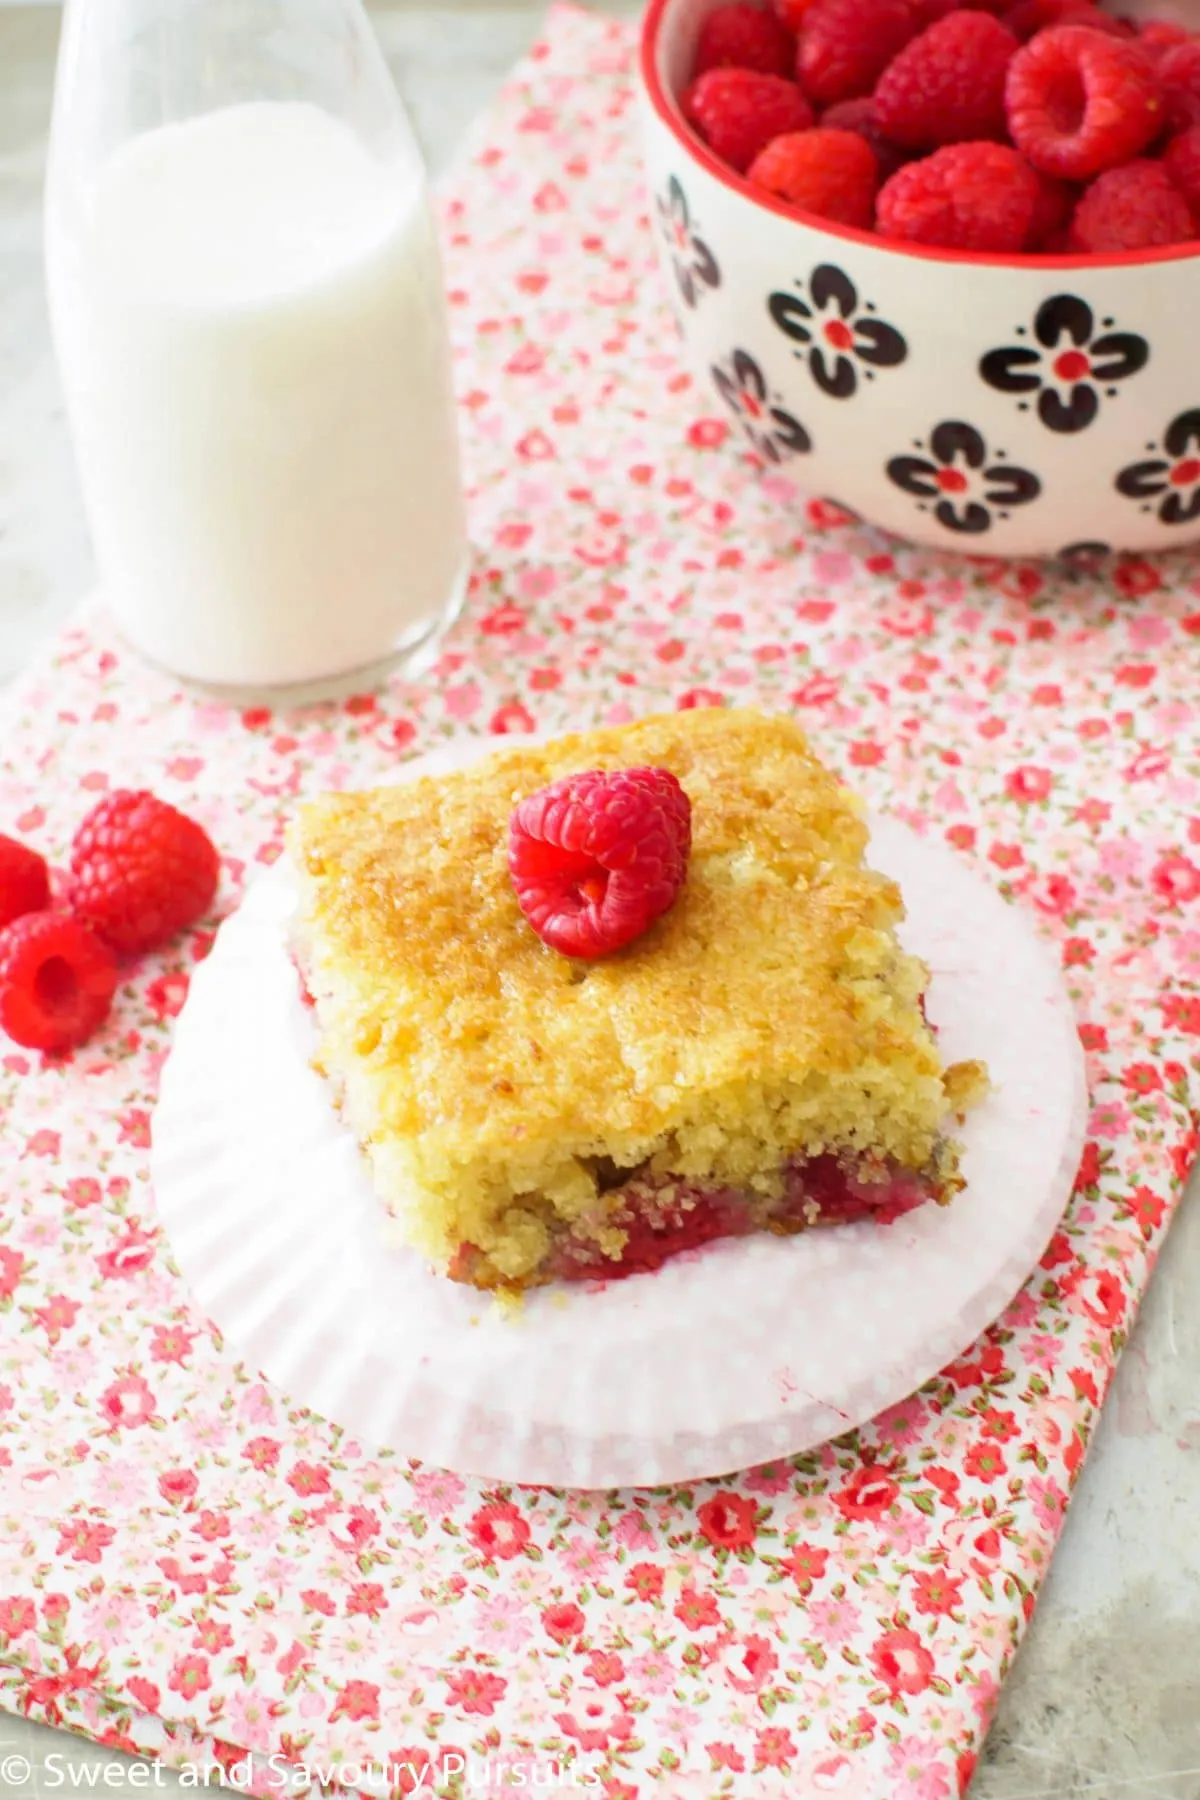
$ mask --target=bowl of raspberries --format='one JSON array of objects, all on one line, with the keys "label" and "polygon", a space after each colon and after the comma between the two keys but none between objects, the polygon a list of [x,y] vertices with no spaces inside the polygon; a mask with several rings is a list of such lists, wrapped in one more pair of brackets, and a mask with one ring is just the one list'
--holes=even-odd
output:
[{"label": "bowl of raspberries", "polygon": [[906,539],[970,553],[1094,560],[1115,549],[1165,550],[1200,538],[1200,37],[1175,18],[1125,17],[1081,0],[649,0],[641,60],[652,215],[673,303],[691,361],[766,468]]}]

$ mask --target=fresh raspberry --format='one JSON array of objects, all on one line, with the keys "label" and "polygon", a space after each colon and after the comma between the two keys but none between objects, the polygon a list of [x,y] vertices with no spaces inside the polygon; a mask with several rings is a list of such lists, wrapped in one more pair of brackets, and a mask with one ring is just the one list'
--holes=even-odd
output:
[{"label": "fresh raspberry", "polygon": [[1077,253],[1106,254],[1185,242],[1196,236],[1190,209],[1161,163],[1142,158],[1103,173],[1089,186],[1076,207],[1070,226],[1069,248]]},{"label": "fresh raspberry", "polygon": [[1138,40],[1143,49],[1155,57],[1169,49],[1190,41],[1190,35],[1186,28],[1171,21],[1157,20],[1146,20],[1138,28]]},{"label": "fresh raspberry", "polygon": [[1200,123],[1200,42],[1190,41],[1166,50],[1157,58],[1155,67],[1162,94],[1165,130],[1175,135]]},{"label": "fresh raspberry", "polygon": [[797,84],[773,75],[738,69],[713,69],[700,76],[685,93],[682,103],[684,115],[718,157],[742,174],[771,139],[788,132],[804,130],[813,123],[813,112]]},{"label": "fresh raspberry", "polygon": [[1034,253],[1065,249],[1065,236],[1078,196],[1078,190],[1070,185],[1035,171],[1038,176],[1038,194],[1025,248]]},{"label": "fresh raspberry", "polygon": [[1057,23],[1084,26],[1115,38],[1132,39],[1137,35],[1133,24],[1104,10],[1101,4],[1083,4],[1064,14]]},{"label": "fresh raspberry", "polygon": [[691,845],[691,805],[674,774],[659,768],[633,768],[611,772],[589,771],[561,779],[521,801],[510,818],[509,868],[521,910],[541,940],[564,955],[593,960],[632,942],[673,905],[683,884]]},{"label": "fresh raspberry", "polygon": [[1007,69],[1019,46],[1016,37],[997,20],[986,13],[958,12],[927,28],[898,54],[881,77],[874,96],[876,116],[884,134],[907,149],[929,149],[956,142],[1007,138],[1004,92]]},{"label": "fresh raspberry", "polygon": [[786,77],[793,73],[794,49],[791,36],[773,13],[762,11],[753,4],[739,3],[720,7],[708,15],[701,27],[694,68],[695,76],[717,67],[741,68]]},{"label": "fresh raspberry", "polygon": [[1159,86],[1149,60],[1134,42],[1108,38],[1081,26],[1063,25],[1041,33],[1019,51],[1010,64],[1006,86],[1008,120],[1013,141],[1037,169],[1060,178],[1083,180],[1136,156],[1162,128],[1163,110]]},{"label": "fresh raspberry", "polygon": [[88,1039],[108,1015],[118,981],[117,963],[110,950],[85,924],[67,914],[42,911],[21,916],[0,933],[0,1030],[21,1046],[46,1052],[61,1052],[76,1047]]},{"label": "fresh raspberry", "polygon": [[16,840],[0,834],[0,930],[22,915],[44,909],[50,904],[50,884],[47,864],[40,854]]},{"label": "fresh raspberry", "polygon": [[834,104],[821,115],[820,124],[822,128],[856,132],[866,141],[874,153],[878,167],[880,183],[888,179],[907,159],[906,153],[883,134],[876,117],[873,96],[861,96]]},{"label": "fresh raspberry", "polygon": [[917,25],[907,0],[817,0],[802,20],[798,40],[797,77],[806,94],[817,104],[825,106],[870,92],[889,62],[913,36]]},{"label": "fresh raspberry", "polygon": [[1194,126],[1172,139],[1162,154],[1162,165],[1172,183],[1189,204],[1198,223],[1200,223],[1200,126]]},{"label": "fresh raspberry", "polygon": [[878,196],[876,217],[879,234],[898,240],[991,254],[1014,253],[1025,248],[1038,200],[1038,177],[1016,150],[993,142],[948,145],[928,157],[905,166],[887,182]]},{"label": "fresh raspberry", "polygon": [[817,0],[773,0],[774,11],[781,22],[791,33],[796,34],[804,17]]},{"label": "fresh raspberry", "polygon": [[[1005,13],[1012,0],[910,0],[911,9],[919,30],[923,30],[953,13],[962,12],[989,13],[995,16]],[[1085,0],[1077,0],[1081,5]]]},{"label": "fresh raspberry", "polygon": [[761,152],[749,170],[748,179],[805,212],[846,225],[868,230],[874,222],[874,200],[879,183],[878,160],[864,137],[854,132],[822,127],[777,138]]},{"label": "fresh raspberry", "polygon": [[1002,14],[1004,23],[1022,41],[1032,38],[1042,30],[1064,24],[1084,25],[1109,35],[1127,38],[1132,35],[1132,27],[1087,0],[1018,0]]},{"label": "fresh raspberry", "polygon": [[977,10],[973,8],[965,8],[956,0],[910,0],[911,9],[919,31],[923,31],[929,26],[954,13],[966,10]]},{"label": "fresh raspberry", "polygon": [[118,790],[104,797],[83,820],[72,847],[70,902],[72,910],[120,954],[133,955],[156,948],[204,914],[213,900],[219,880],[219,855],[204,830],[178,810],[145,791]]}]

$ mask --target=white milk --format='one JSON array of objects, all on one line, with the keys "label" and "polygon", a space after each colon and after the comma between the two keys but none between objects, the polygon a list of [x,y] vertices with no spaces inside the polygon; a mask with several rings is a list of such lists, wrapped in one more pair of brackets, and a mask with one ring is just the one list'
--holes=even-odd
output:
[{"label": "white milk", "polygon": [[255,102],[137,136],[101,166],[74,237],[50,214],[49,262],[52,310],[95,547],[108,597],[129,637],[150,657],[184,676],[214,684],[269,685],[310,682],[363,666],[420,640],[462,595],[467,550],[440,260],[424,191],[417,177],[375,162],[347,127],[312,105]]}]

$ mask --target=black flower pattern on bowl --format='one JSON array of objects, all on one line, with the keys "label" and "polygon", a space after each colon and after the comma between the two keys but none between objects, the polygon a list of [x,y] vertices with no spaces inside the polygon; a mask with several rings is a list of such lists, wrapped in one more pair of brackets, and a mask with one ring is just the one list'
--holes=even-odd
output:
[{"label": "black flower pattern on bowl", "polygon": [[749,353],[739,348],[733,352],[726,365],[714,364],[711,372],[718,392],[741,425],[757,454],[765,461],[777,464],[792,456],[809,452],[812,446],[808,430],[783,406],[781,396],[771,392],[760,365]]},{"label": "black flower pattern on bowl", "polygon": [[1088,573],[1100,567],[1113,553],[1111,545],[1099,540],[1083,540],[1064,546],[1057,554],[1057,560],[1064,564],[1069,571]]},{"label": "black flower pattern on bowl", "polygon": [[[1033,341],[990,350],[980,360],[980,375],[987,384],[1002,393],[1037,396],[1036,411],[1043,425],[1058,434],[1082,431],[1094,421],[1100,409],[1101,389],[1111,398],[1119,392],[1114,385],[1146,367],[1151,351],[1146,339],[1136,333],[1112,330],[1116,320],[1103,318],[1099,336],[1092,308],[1078,296],[1060,293],[1044,301],[1033,318]],[[1021,400],[1018,410],[1029,410],[1031,401]],[[1017,335],[1028,338],[1027,327],[1018,327]]]},{"label": "black flower pattern on bowl", "polygon": [[907,360],[908,348],[905,338],[891,325],[874,316],[873,303],[861,303],[855,285],[841,268],[823,263],[813,270],[806,285],[798,279],[793,290],[772,292],[767,301],[768,311],[777,328],[797,346],[793,354],[806,363],[815,382],[826,394],[841,399],[851,398],[857,391],[860,374],[873,381],[875,369],[896,366]]},{"label": "black flower pattern on bowl", "polygon": [[[989,530],[996,519],[1006,520],[1012,507],[1028,504],[1041,493],[1041,482],[1034,472],[1005,462],[1002,450],[993,459],[979,430],[962,421],[943,421],[930,433],[926,454],[896,456],[887,463],[886,474],[895,485],[920,500],[919,510],[931,513],[948,531],[976,536]],[[924,453],[927,445],[918,441],[914,449]]]},{"label": "black flower pattern on bowl", "polygon": [[694,308],[706,289],[717,289],[721,283],[721,271],[712,250],[695,229],[685,192],[678,178],[672,174],[669,180],[665,196],[658,197],[657,205],[660,225],[681,297],[687,307]]},{"label": "black flower pattern on bowl", "polygon": [[1115,489],[1125,497],[1142,501],[1142,512],[1156,512],[1162,522],[1169,525],[1185,524],[1200,517],[1200,408],[1193,408],[1176,415],[1163,434],[1161,447],[1156,443],[1147,444],[1147,450],[1153,453],[1148,459],[1128,465],[1116,476]]}]

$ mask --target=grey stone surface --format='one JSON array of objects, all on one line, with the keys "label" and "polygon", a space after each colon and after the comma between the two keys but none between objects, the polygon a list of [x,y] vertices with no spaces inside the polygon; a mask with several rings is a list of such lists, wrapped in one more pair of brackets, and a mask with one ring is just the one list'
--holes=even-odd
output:
[{"label": "grey stone surface", "polygon": [[[1033,1625],[1004,1692],[971,1800],[1200,1800],[1200,1216],[1190,1194],[1162,1257],[1133,1345],[1122,1365]],[[92,568],[48,338],[41,281],[40,195],[58,19],[54,6],[0,4],[0,681],[20,668],[38,638],[58,624],[90,584]],[[434,172],[445,167],[466,128],[538,29],[539,0],[418,6],[393,0],[374,9],[380,34]],[[136,1789],[122,1760],[24,1721],[0,1716],[0,1795],[7,1800],[48,1800],[51,1793],[148,1791],[169,1796],[188,1792],[160,1771],[151,1790]],[[58,1780],[52,1755],[64,1757],[71,1773]],[[635,0],[611,8],[635,12]]]}]

